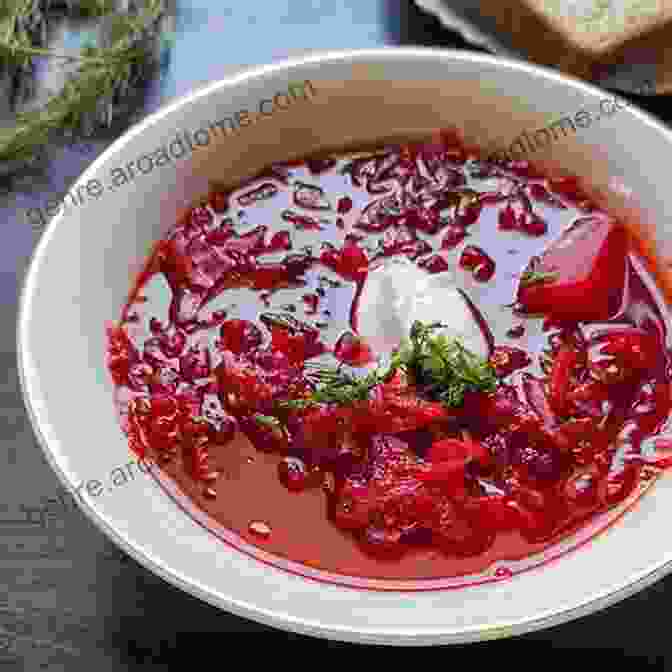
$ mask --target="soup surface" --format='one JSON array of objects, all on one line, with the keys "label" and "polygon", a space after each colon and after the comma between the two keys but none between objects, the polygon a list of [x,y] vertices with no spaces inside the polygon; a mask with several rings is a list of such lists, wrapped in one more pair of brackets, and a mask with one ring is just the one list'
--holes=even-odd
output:
[{"label": "soup surface", "polygon": [[137,456],[154,461],[211,523],[276,556],[335,574],[365,578],[410,580],[479,575],[497,562],[531,558],[631,500],[668,461],[660,456],[668,440],[659,438],[672,410],[667,305],[637,248],[636,232],[594,205],[577,178],[543,175],[529,162],[487,162],[446,131],[428,142],[276,165],[231,192],[213,192],[205,203],[192,208],[156,247],[118,323],[109,328],[108,366],[115,382],[122,425]]}]

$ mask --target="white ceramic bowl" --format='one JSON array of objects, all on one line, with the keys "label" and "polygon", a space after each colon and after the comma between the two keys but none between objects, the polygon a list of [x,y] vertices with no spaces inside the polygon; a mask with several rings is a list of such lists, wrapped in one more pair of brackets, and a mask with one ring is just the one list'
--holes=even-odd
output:
[{"label": "white ceramic bowl", "polygon": [[[253,70],[202,89],[171,104],[130,130],[90,166],[66,199],[66,208],[51,204],[49,215],[56,213],[37,248],[25,284],[18,327],[18,348],[23,388],[31,419],[49,462],[89,516],[112,540],[152,571],[206,601],[234,613],[289,630],[343,640],[395,644],[441,644],[504,637],[572,619],[617,601],[663,576],[672,567],[672,541],[667,533],[672,501],[672,478],[663,478],[609,531],[551,564],[504,581],[457,590],[369,591],[322,583],[269,566],[221,542],[181,510],[152,479],[136,476],[122,487],[109,487],[111,473],[132,460],[112,403],[113,386],[105,367],[105,323],[118,317],[134,276],[152,244],[175,222],[176,211],[207,191],[209,179],[232,183],[267,164],[322,147],[413,135],[452,125],[461,129],[468,140],[490,147],[508,145],[524,131],[532,132],[583,108],[595,111],[590,124],[562,134],[533,156],[590,178],[614,209],[634,207],[633,193],[647,206],[640,215],[662,260],[670,253],[672,234],[664,227],[672,210],[668,165],[672,141],[670,131],[641,112],[603,103],[606,92],[537,67],[466,52],[404,49],[323,54]],[[194,137],[204,146],[162,165],[157,149],[172,142],[173,156],[178,153],[177,133],[207,129]],[[154,154],[152,167],[143,154]]]}]

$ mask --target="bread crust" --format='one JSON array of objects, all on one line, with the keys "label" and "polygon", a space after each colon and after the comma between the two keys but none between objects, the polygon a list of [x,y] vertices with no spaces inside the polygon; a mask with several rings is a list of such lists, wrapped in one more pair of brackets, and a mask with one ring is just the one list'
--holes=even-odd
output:
[{"label": "bread crust", "polygon": [[588,79],[595,79],[611,66],[631,62],[644,63],[668,70],[672,67],[672,57],[665,57],[665,52],[672,42],[672,0],[633,0],[633,4],[641,10],[637,13],[610,16],[605,4],[599,12],[582,20],[567,9],[567,0],[487,0],[480,5],[480,12],[495,21],[497,30],[510,35],[514,45],[521,47],[533,61]]}]

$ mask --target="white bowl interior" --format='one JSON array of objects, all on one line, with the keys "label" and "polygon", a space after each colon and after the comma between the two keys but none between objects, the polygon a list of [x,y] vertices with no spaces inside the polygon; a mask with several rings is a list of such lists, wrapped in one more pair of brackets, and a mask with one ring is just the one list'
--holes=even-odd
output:
[{"label": "white bowl interior", "polygon": [[[118,317],[134,277],[152,243],[173,224],[180,208],[206,193],[209,180],[231,183],[268,163],[315,150],[389,137],[409,136],[452,125],[462,130],[468,140],[482,146],[509,145],[523,130],[538,129],[581,108],[596,109],[603,92],[529,66],[469,54],[415,50],[392,50],[345,55],[335,54],[258,70],[203,89],[161,111],[130,131],[91,166],[76,185],[85,202],[58,215],[43,236],[27,279],[19,328],[21,371],[30,412],[51,463],[68,487],[80,489],[83,507],[100,527],[140,561],[169,580],[212,603],[245,616],[298,631],[357,641],[397,643],[441,643],[498,637],[564,620],[610,602],[660,575],[672,554],[672,545],[664,533],[672,505],[671,479],[663,478],[625,518],[591,544],[538,571],[532,571],[505,582],[457,590],[405,593],[346,589],[297,577],[263,564],[223,544],[186,515],[150,478],[137,477],[122,487],[108,489],[112,471],[132,461],[112,404],[113,386],[105,368],[105,323]],[[614,209],[637,205],[628,196],[631,190],[647,208],[642,214],[662,260],[669,255],[672,238],[663,225],[672,206],[665,161],[672,145],[670,133],[640,113],[625,108],[561,139],[534,155],[618,192],[606,195]],[[210,127],[210,145],[141,175],[135,163],[143,154],[153,154],[181,133]],[[276,100],[275,111],[232,133],[215,132],[211,126],[244,111],[256,111],[263,100]],[[132,161],[136,178],[113,190],[109,186]],[[101,197],[85,191],[94,179],[106,186]],[[295,92],[291,105],[276,95]],[[306,80],[312,83],[312,93],[302,100]]]}]

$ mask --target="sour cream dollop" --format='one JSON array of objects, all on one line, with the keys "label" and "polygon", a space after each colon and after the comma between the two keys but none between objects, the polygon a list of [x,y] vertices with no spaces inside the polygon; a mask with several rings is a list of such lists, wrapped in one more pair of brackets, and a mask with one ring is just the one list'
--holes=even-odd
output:
[{"label": "sour cream dollop", "polygon": [[400,342],[409,335],[412,324],[416,321],[427,323],[440,322],[448,326],[436,331],[450,338],[458,338],[466,348],[483,358],[487,358],[489,354],[488,340],[463,293],[457,287],[454,274],[450,271],[431,275],[406,258],[394,258],[385,261],[379,266],[369,271],[360,297],[357,314],[357,330],[377,357],[386,355],[399,346]]}]

